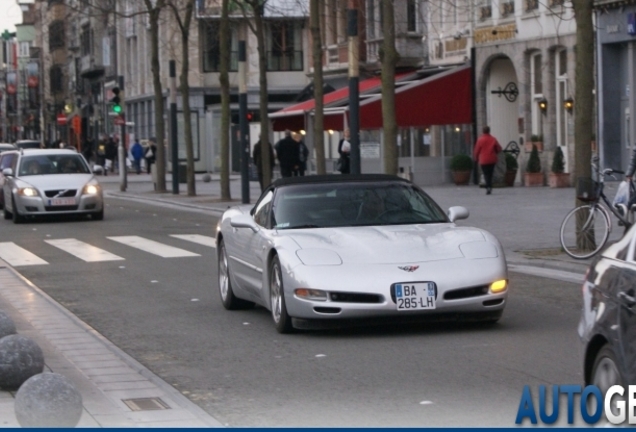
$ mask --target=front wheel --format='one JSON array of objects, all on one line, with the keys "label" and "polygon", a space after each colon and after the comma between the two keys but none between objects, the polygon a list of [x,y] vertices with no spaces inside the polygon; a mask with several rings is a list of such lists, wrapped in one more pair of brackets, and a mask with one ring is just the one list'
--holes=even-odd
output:
[{"label": "front wheel", "polygon": [[291,323],[291,317],[287,314],[284,292],[281,265],[278,256],[274,256],[270,269],[270,290],[271,312],[274,323],[277,331],[282,334],[293,332],[293,327]]},{"label": "front wheel", "polygon": [[591,257],[600,251],[607,241],[610,232],[611,222],[606,212],[599,205],[583,205],[570,211],[561,224],[560,239],[563,250],[570,256],[576,259],[585,259]]},{"label": "front wheel", "polygon": [[[595,358],[591,376],[591,384],[597,386],[604,397],[609,388],[615,385],[623,386],[623,381],[618,368],[616,357],[609,345],[605,345],[598,353]],[[618,415],[619,411],[617,407],[617,402],[625,399],[615,395],[614,399],[610,405],[610,408],[614,415]]]}]

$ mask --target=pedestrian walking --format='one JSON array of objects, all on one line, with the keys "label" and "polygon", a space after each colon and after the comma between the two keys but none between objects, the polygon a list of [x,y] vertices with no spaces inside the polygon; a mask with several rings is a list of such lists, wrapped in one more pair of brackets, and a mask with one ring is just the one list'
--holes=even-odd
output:
[{"label": "pedestrian walking", "polygon": [[339,157],[338,162],[337,170],[344,174],[350,174],[350,153],[351,149],[350,136],[350,130],[345,128],[343,138],[339,141],[338,148]]},{"label": "pedestrian walking", "polygon": [[104,175],[108,175],[108,172],[114,172],[115,165],[115,161],[117,157],[117,145],[115,141],[112,136],[106,140],[105,147],[105,158],[104,171]]},{"label": "pedestrian walking", "polygon": [[144,156],[146,163],[146,167],[148,175],[149,174],[151,173],[151,166],[156,160],[156,154],[157,148],[154,142],[151,140],[145,151]]},{"label": "pedestrian walking", "polygon": [[279,161],[282,177],[292,177],[300,165],[299,152],[299,147],[297,142],[292,138],[290,130],[285,130],[285,137],[277,142],[275,146],[277,155]]},{"label": "pedestrian walking", "polygon": [[302,135],[299,133],[294,133],[293,136],[294,140],[298,143],[299,157],[299,163],[298,168],[294,171],[293,175],[298,176],[304,176],[307,166],[307,162],[309,151],[307,147],[302,139]]},{"label": "pedestrian walking", "polygon": [[[255,144],[253,150],[253,161],[257,171],[258,180],[260,185],[261,191],[262,192],[266,185],[263,184],[263,174],[262,145],[261,141],[259,136],[259,140]],[[270,175],[270,182],[272,178],[273,170],[275,164],[275,157],[272,145],[268,142],[269,151]]]},{"label": "pedestrian walking", "polygon": [[131,148],[131,155],[133,159],[133,166],[137,174],[139,175],[141,171],[141,160],[144,155],[144,151],[138,139],[135,140]]},{"label": "pedestrian walking", "polygon": [[483,134],[477,140],[474,151],[474,158],[480,165],[485,178],[486,188],[486,194],[491,194],[492,188],[492,180],[495,166],[498,160],[498,155],[502,150],[502,148],[495,137],[490,134],[490,126],[484,126],[482,130]]}]

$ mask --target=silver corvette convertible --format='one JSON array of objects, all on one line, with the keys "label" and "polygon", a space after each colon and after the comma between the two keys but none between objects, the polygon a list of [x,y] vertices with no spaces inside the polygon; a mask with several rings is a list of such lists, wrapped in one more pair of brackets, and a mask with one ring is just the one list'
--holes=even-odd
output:
[{"label": "silver corvette convertible", "polygon": [[497,322],[506,304],[508,279],[503,249],[495,237],[484,230],[456,225],[455,220],[468,218],[468,210],[463,207],[451,207],[446,214],[426,193],[415,185],[398,177],[385,175],[330,175],[288,178],[275,181],[260,197],[255,205],[236,206],[225,211],[217,226],[218,283],[222,303],[226,309],[246,308],[258,304],[270,310],[277,330],[283,334],[295,328],[306,329],[381,322],[402,319],[464,319]]}]

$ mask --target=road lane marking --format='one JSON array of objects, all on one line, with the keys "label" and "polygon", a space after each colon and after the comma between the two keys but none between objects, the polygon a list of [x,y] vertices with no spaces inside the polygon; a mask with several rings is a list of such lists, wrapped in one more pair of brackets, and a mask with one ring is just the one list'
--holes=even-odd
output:
[{"label": "road lane marking", "polygon": [[128,246],[139,249],[144,251],[164,258],[185,257],[200,256],[199,254],[193,253],[186,250],[167,245],[137,236],[115,236],[106,238]]},{"label": "road lane marking", "polygon": [[16,266],[43,265],[48,265],[47,261],[43,260],[34,254],[24,249],[12,242],[0,242],[0,258],[8,263],[9,265]]},{"label": "road lane marking", "polygon": [[169,235],[172,237],[195,243],[209,247],[216,248],[216,243],[215,238],[209,236],[205,236],[197,234],[186,234],[184,235]]},{"label": "road lane marking", "polygon": [[125,259],[99,248],[73,238],[68,238],[64,239],[45,240],[45,242],[66,252],[86,262],[91,262],[114,261],[123,260]]},{"label": "road lane marking", "polygon": [[584,272],[578,273],[541,267],[512,264],[508,264],[508,270],[514,272],[558,280],[579,284],[583,283],[584,279]]}]

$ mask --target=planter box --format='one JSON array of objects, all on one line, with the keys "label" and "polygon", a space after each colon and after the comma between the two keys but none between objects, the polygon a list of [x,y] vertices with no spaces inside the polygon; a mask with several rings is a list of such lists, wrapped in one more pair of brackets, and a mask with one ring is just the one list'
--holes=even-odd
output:
[{"label": "planter box", "polygon": [[524,182],[525,186],[532,187],[544,186],[544,177],[542,172],[538,173],[532,173],[526,172],[524,176]]},{"label": "planter box", "polygon": [[536,146],[538,151],[541,152],[543,151],[543,141],[533,142],[526,141],[524,144],[524,148],[526,153],[530,153],[532,150],[533,143]]},{"label": "planter box", "polygon": [[504,175],[504,181],[507,187],[513,187],[514,185],[517,173],[517,170],[513,171],[506,171]]},{"label": "planter box", "polygon": [[468,185],[470,180],[471,171],[452,171],[453,180],[456,185]]},{"label": "planter box", "polygon": [[550,173],[548,181],[551,188],[563,188],[570,187],[570,173]]}]

